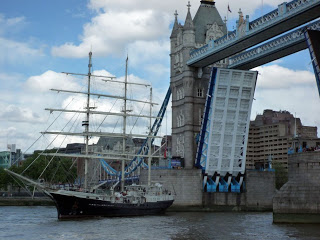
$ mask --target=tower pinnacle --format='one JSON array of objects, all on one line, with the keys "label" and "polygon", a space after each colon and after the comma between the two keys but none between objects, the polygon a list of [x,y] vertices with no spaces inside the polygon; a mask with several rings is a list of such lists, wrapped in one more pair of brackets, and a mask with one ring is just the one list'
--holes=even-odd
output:
[{"label": "tower pinnacle", "polygon": [[188,1],[188,6],[187,4],[188,10],[188,11],[185,22],[184,29],[185,30],[194,30],[194,26],[190,11],[190,6],[191,8],[190,1]]}]

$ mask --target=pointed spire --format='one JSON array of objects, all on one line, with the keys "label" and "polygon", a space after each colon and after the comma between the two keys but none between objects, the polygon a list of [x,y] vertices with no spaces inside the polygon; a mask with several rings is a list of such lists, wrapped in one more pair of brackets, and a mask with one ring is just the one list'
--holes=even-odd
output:
[{"label": "pointed spire", "polygon": [[176,9],[174,15],[175,15],[175,19],[172,31],[170,38],[173,38],[177,36],[177,32],[179,27],[178,20],[178,14]]},{"label": "pointed spire", "polygon": [[190,2],[189,0],[187,7],[188,7],[188,11],[185,22],[183,29],[186,30],[194,30],[194,26],[190,11],[190,6],[191,8]]},{"label": "pointed spire", "polygon": [[175,16],[175,24],[179,23],[178,22],[178,14],[176,9],[174,14]]}]

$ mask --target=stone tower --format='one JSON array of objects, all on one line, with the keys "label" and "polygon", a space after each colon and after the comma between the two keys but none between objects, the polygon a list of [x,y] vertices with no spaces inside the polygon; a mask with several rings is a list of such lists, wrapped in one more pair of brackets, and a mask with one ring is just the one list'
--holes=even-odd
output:
[{"label": "stone tower", "polygon": [[[175,20],[171,36],[170,35],[171,45],[171,51],[170,55],[171,63],[171,70],[170,85],[172,92],[172,155],[183,158],[185,162],[185,168],[193,168],[196,152],[196,137],[200,130],[210,72],[210,67],[201,68],[189,67],[186,63],[190,57],[190,51],[201,47],[206,44],[211,40],[217,39],[223,36],[227,33],[227,28],[216,8],[214,0],[201,1],[199,8],[193,20],[190,11],[190,2],[187,6],[188,10],[184,25],[178,24],[177,11],[175,14]],[[226,62],[224,60],[214,65],[222,67]]]}]

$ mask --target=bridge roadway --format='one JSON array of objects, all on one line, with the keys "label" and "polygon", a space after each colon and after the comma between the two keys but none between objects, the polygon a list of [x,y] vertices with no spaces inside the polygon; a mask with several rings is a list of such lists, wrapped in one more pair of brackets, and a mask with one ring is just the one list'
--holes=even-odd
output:
[{"label": "bridge roadway", "polygon": [[[189,66],[196,67],[204,67],[236,54],[240,52],[270,39],[276,36],[286,32],[320,17],[320,0],[295,0],[288,3],[285,2],[279,5],[277,9],[249,23],[249,16],[246,16],[245,30],[242,32],[235,30],[227,35],[212,41],[208,44],[198,49],[193,50],[190,54],[190,58],[187,63]],[[292,47],[282,51],[283,56],[291,54],[296,49]],[[301,42],[301,45],[296,44],[297,49],[306,48]]]},{"label": "bridge roadway", "polygon": [[308,48],[304,33],[306,29],[315,30],[320,30],[320,20],[318,20],[306,26],[304,26],[282,36],[272,40],[264,44],[254,48],[238,54],[228,59],[230,64],[229,64],[228,68],[232,69],[247,70],[254,68],[273,61],[289,55],[294,53]]}]

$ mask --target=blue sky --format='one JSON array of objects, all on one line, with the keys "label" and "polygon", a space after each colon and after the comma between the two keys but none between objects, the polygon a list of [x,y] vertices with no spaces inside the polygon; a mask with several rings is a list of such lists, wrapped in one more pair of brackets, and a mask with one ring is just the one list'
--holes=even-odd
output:
[{"label": "blue sky", "polygon": [[[174,18],[173,12],[178,9],[179,21],[183,24],[186,14],[188,1],[182,0],[174,1],[164,0],[160,1],[152,0],[57,0],[53,1],[33,0],[11,0],[2,2],[0,10],[0,106],[0,150],[6,150],[6,143],[15,143],[25,152],[52,117],[44,108],[59,105],[59,100],[65,103],[67,97],[48,92],[48,88],[84,88],[82,80],[60,75],[62,71],[87,73],[88,51],[93,50],[93,68],[97,73],[114,75],[121,79],[124,75],[124,63],[127,53],[129,57],[129,80],[152,83],[154,90],[154,100],[161,103],[169,84],[169,51],[170,45],[169,38]],[[269,108],[276,110],[288,110],[300,117],[304,125],[320,126],[318,119],[319,113],[317,106],[319,99],[308,51],[303,51],[258,68],[259,76],[252,113],[252,118],[258,113],[262,113],[264,109]],[[229,16],[228,28],[233,31],[240,7],[244,15],[250,15],[250,21],[276,8],[282,1],[276,0],[262,1],[250,0],[228,0],[232,12]],[[217,0],[216,5],[223,19],[226,14],[228,1]],[[200,4],[200,0],[191,0],[191,15],[194,16]],[[132,94],[144,96],[143,92],[134,89]],[[31,149],[40,148],[44,146],[35,146]],[[311,102],[306,109],[306,102]],[[168,125],[172,122],[169,118]]]}]

